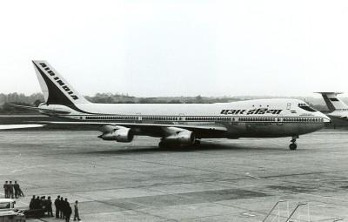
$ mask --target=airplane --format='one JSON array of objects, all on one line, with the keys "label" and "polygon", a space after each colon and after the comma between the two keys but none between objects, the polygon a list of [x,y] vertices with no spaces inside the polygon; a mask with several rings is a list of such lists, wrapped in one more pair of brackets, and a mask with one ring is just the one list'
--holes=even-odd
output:
[{"label": "airplane", "polygon": [[199,145],[202,138],[222,138],[237,139],[242,137],[255,138],[292,137],[289,147],[292,151],[297,149],[296,139],[301,135],[313,132],[323,128],[326,122],[330,122],[330,118],[318,111],[312,108],[306,102],[296,99],[262,99],[241,101],[226,103],[204,104],[98,104],[89,102],[80,94],[45,60],[33,60],[33,64],[46,101],[37,107],[20,107],[24,108],[35,109],[44,114],[64,119],[66,121],[41,121],[40,124],[62,124],[70,127],[83,126],[94,127],[102,132],[100,139],[127,143],[131,142],[135,136],[148,136],[160,138],[159,147],[186,146]]},{"label": "airplane", "polygon": [[329,109],[330,113],[326,114],[329,116],[335,118],[346,120],[348,120],[348,105],[338,98],[337,95],[342,94],[342,92],[317,92],[321,94],[326,104]]}]

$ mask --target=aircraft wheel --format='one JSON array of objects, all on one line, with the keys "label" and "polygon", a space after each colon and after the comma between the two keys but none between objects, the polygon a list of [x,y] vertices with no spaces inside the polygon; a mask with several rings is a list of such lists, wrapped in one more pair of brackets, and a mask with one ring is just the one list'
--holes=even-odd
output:
[{"label": "aircraft wheel", "polygon": [[199,146],[201,144],[200,140],[195,140],[193,144],[195,146]]},{"label": "aircraft wheel", "polygon": [[293,143],[289,145],[290,150],[296,150],[297,148],[297,144],[295,143]]},{"label": "aircraft wheel", "polygon": [[160,141],[158,145],[159,148],[165,148],[165,146],[164,142]]}]

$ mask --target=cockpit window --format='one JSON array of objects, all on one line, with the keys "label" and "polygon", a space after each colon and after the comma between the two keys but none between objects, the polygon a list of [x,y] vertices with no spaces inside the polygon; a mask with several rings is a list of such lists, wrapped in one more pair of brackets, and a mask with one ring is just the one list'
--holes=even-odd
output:
[{"label": "cockpit window", "polygon": [[315,110],[306,104],[304,103],[299,103],[298,105],[300,108],[310,112],[316,112],[316,110]]}]

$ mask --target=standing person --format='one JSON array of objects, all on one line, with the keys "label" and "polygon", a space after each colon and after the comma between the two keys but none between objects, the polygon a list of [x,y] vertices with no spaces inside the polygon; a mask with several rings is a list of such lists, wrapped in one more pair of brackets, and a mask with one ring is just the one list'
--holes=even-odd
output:
[{"label": "standing person", "polygon": [[[22,190],[21,189],[19,183],[18,186],[18,195],[24,197],[25,196]],[[16,184],[16,181],[15,182]]]},{"label": "standing person", "polygon": [[40,206],[39,209],[42,209],[44,213],[44,215],[47,211],[47,199],[46,201],[45,196],[41,196],[40,202]]},{"label": "standing person", "polygon": [[74,206],[74,221],[76,221],[76,218],[79,222],[81,219],[79,217],[78,202],[76,199]]},{"label": "standing person", "polygon": [[40,196],[37,196],[34,202],[34,208],[32,209],[40,209],[41,206],[39,205],[41,205]]},{"label": "standing person", "polygon": [[47,203],[47,208],[48,216],[53,217],[52,207],[52,203],[51,198],[52,197],[48,196]]},{"label": "standing person", "polygon": [[20,191],[19,184],[17,184],[17,181],[15,181],[13,186],[14,190],[14,194],[15,198],[18,198],[20,194],[19,189]]},{"label": "standing person", "polygon": [[58,194],[57,199],[55,199],[54,203],[56,210],[56,215],[55,213],[57,220],[59,218],[60,210],[60,194],[59,196]]},{"label": "standing person", "polygon": [[60,218],[63,219],[65,215],[65,206],[63,197],[61,197],[60,202]]},{"label": "standing person", "polygon": [[12,182],[13,181],[9,181],[8,190],[9,198],[13,198],[14,196],[14,190],[13,192],[14,188]]},{"label": "standing person", "polygon": [[71,216],[72,210],[69,203],[67,198],[65,198],[65,205],[64,203],[65,207],[65,216],[66,222],[70,222],[70,218]]},{"label": "standing person", "polygon": [[9,198],[8,193],[8,181],[5,181],[5,184],[3,185],[5,198]]},{"label": "standing person", "polygon": [[34,194],[30,202],[29,207],[30,210],[35,209],[35,205],[36,199]]}]

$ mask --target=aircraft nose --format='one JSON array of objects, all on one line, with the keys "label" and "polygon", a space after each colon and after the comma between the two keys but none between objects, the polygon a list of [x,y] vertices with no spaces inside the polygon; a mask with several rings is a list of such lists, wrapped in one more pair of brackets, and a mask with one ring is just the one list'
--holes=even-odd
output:
[{"label": "aircraft nose", "polygon": [[331,119],[329,117],[325,116],[324,119],[325,124],[326,123],[330,123],[331,121]]},{"label": "aircraft nose", "polygon": [[331,119],[327,116],[324,114],[320,112],[319,111],[319,115],[322,119],[323,117],[323,122],[326,123],[330,123],[331,121]]}]

